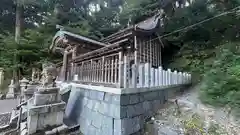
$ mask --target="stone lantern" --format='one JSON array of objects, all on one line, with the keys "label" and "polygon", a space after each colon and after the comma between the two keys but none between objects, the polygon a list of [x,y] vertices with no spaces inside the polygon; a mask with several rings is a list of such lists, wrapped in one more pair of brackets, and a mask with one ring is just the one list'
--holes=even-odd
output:
[{"label": "stone lantern", "polygon": [[24,92],[27,88],[27,86],[29,82],[30,81],[25,78],[21,79],[23,80],[20,80],[21,94],[22,98],[24,95],[23,96]]}]

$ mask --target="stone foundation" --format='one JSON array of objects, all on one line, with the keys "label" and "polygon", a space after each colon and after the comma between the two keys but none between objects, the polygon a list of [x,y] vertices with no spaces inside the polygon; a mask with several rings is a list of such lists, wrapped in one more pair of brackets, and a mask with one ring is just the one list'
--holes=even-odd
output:
[{"label": "stone foundation", "polygon": [[[81,131],[84,135],[130,135],[135,134],[143,128],[146,119],[154,115],[158,109],[160,109],[164,103],[169,99],[167,98],[182,87],[161,88],[151,90],[153,91],[142,92],[138,90],[140,92],[129,93],[131,92],[126,93],[116,94],[97,90],[89,89],[84,88],[73,85],[68,102],[66,110],[66,115],[68,119],[75,123],[79,123]],[[104,89],[104,87],[101,88]]]}]

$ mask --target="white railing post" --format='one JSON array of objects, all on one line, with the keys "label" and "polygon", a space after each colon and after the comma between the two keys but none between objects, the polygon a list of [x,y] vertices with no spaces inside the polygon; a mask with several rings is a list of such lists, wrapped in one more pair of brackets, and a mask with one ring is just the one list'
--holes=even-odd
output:
[{"label": "white railing post", "polygon": [[123,73],[124,75],[123,66],[123,53],[121,52],[119,52],[119,64],[118,77],[118,81],[120,89],[122,86],[123,88]]},{"label": "white railing post", "polygon": [[192,74],[188,74],[188,80],[190,84],[192,82],[191,75]]},{"label": "white railing post", "polygon": [[178,84],[177,83],[177,80],[178,76],[177,78],[178,75],[176,69],[174,72],[174,78],[173,76],[174,80],[174,85]]},{"label": "white railing post", "polygon": [[183,76],[183,84],[186,84],[186,73],[184,71]]},{"label": "white railing post", "polygon": [[144,73],[145,78],[144,76],[145,80],[144,83],[145,81],[145,85],[143,86],[148,87],[150,87],[150,65],[151,64],[147,63],[143,66],[146,66],[144,67],[145,73],[144,71],[145,75]]},{"label": "white railing post", "polygon": [[124,59],[124,80],[123,78],[124,82],[124,88],[128,88],[129,84],[128,86],[129,79],[129,77],[128,73],[129,75],[128,71],[129,73],[128,66],[128,58],[125,54]]},{"label": "white railing post", "polygon": [[168,77],[167,81],[167,85],[171,85],[171,77],[172,79],[171,74],[171,69],[168,69],[167,72],[167,77],[168,75],[167,79]]},{"label": "white railing post", "polygon": [[159,76],[159,78],[158,83],[159,81],[159,86],[163,86],[163,78],[164,80],[163,75],[163,71],[161,66],[158,68],[159,72],[158,70]]},{"label": "white railing post", "polygon": [[155,86],[159,86],[159,76],[158,69],[155,69]]},{"label": "white railing post", "polygon": [[150,80],[151,84],[150,86],[153,87],[155,86],[155,69],[153,68],[151,68],[151,82]]},{"label": "white railing post", "polygon": [[165,70],[162,70],[162,83],[163,81],[162,85],[165,86],[166,86],[167,79],[166,72]]},{"label": "white railing post", "polygon": [[113,83],[114,83],[114,59],[112,57],[111,64],[111,77],[110,82]]},{"label": "white railing post", "polygon": [[183,76],[182,72],[179,72],[179,84],[183,84]]},{"label": "white railing post", "polygon": [[144,75],[144,66],[145,65],[141,64],[139,66],[139,87],[144,87],[144,78],[145,80]]},{"label": "white railing post", "polygon": [[114,78],[116,85],[118,82],[118,77],[117,79],[118,75],[118,66],[119,68],[118,63],[119,63],[118,59],[115,59],[115,67],[114,72],[115,70]]},{"label": "white railing post", "polygon": [[134,64],[133,64],[131,68],[132,68],[131,72],[132,70],[132,87],[135,88],[136,88],[137,84],[137,67],[136,66],[138,65]]}]

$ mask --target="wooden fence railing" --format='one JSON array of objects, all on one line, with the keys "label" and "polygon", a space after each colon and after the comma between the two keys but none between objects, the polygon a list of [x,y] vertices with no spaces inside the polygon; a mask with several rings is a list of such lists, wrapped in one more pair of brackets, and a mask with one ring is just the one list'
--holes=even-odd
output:
[{"label": "wooden fence railing", "polygon": [[[119,77],[118,79],[119,73],[119,65],[121,65],[121,63],[119,63],[119,55],[120,54],[117,53],[113,54],[97,58],[84,61],[80,62],[82,63],[77,63],[75,75],[79,75],[77,79],[82,82],[87,82],[96,83],[113,85],[117,85],[119,81]],[[76,77],[75,78],[76,80]]]},{"label": "wooden fence railing", "polygon": [[[130,67],[130,63],[125,58],[123,62],[117,60],[118,54],[114,54],[107,56],[82,62],[81,64],[77,66],[77,70],[75,75],[73,76],[73,80],[85,83],[109,85],[113,87],[129,88],[133,88],[135,87],[139,88],[150,87],[158,87],[176,85],[191,84],[191,74],[183,72],[171,71],[170,69],[166,70],[163,70],[162,67],[156,68],[152,68],[149,63],[142,64],[136,65],[132,64]],[[137,71],[136,79],[134,74]]]}]

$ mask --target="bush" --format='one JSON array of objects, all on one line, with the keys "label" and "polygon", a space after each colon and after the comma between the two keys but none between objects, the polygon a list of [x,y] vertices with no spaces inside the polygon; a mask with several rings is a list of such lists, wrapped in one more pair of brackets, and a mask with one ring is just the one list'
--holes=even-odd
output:
[{"label": "bush", "polygon": [[233,108],[240,108],[240,51],[238,43],[227,43],[220,47],[219,52],[215,60],[209,70],[204,74],[202,87],[201,88],[201,94],[200,98],[201,98],[203,102],[213,105],[218,106],[224,106],[228,105],[232,107]]}]

